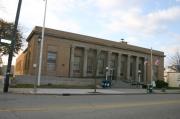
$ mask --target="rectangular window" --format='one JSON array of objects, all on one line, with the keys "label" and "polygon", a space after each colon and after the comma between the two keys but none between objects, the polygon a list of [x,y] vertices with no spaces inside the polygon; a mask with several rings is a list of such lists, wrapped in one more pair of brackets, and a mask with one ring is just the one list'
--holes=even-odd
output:
[{"label": "rectangular window", "polygon": [[158,67],[159,66],[153,65],[153,80],[158,80]]},{"label": "rectangular window", "polygon": [[93,72],[93,58],[88,57],[87,62],[87,73],[88,73],[92,74]]},{"label": "rectangular window", "polygon": [[47,61],[47,67],[48,71],[55,71],[56,69],[56,63],[57,53],[55,52],[48,52]]},{"label": "rectangular window", "polygon": [[110,67],[114,69],[115,67],[115,60],[111,60],[110,63]]},{"label": "rectangular window", "polygon": [[125,67],[126,69],[125,64],[125,62],[123,61],[121,61],[121,71],[120,75],[123,76],[124,76],[125,72]]},{"label": "rectangular window", "polygon": [[81,57],[77,56],[75,56],[74,59],[74,67],[73,72],[76,73],[80,73],[80,69]]},{"label": "rectangular window", "polygon": [[105,70],[104,65],[104,59],[100,59],[98,60],[99,70],[99,74],[104,74],[104,68]]},{"label": "rectangular window", "polygon": [[144,65],[140,64],[139,65],[138,69],[142,71],[143,67],[142,66]]},{"label": "rectangular window", "polygon": [[133,74],[133,63],[131,61],[130,66],[130,75],[132,78]]}]

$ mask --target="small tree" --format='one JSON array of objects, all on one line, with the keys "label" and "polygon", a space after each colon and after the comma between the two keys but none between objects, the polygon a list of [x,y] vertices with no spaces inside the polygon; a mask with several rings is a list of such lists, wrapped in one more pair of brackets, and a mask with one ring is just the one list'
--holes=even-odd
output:
[{"label": "small tree", "polygon": [[[0,38],[2,39],[6,39],[10,40],[14,39],[12,38],[12,34],[14,26],[14,24],[10,22],[7,22],[2,19],[0,19]],[[22,45],[23,36],[21,31],[20,28],[18,28],[16,34],[16,42],[14,52],[16,55],[20,49],[21,49]],[[8,55],[10,48],[8,45],[0,45],[0,56],[4,55]]]}]

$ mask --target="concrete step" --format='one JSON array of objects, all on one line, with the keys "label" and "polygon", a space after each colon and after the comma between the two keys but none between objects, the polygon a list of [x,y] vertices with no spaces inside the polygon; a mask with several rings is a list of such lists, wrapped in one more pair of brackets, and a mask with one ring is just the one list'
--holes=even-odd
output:
[{"label": "concrete step", "polygon": [[140,88],[140,86],[136,85],[132,85],[132,83],[127,81],[119,80],[112,80],[112,88],[121,88],[134,89]]},{"label": "concrete step", "polygon": [[[62,84],[69,85],[93,85],[95,80],[92,78],[72,78],[64,77],[48,76],[42,76],[41,79],[41,84],[59,84],[64,85]],[[16,84],[34,84],[35,80],[36,80],[37,83],[37,76],[27,75],[18,75],[16,76],[15,77],[15,78],[13,82]],[[97,79],[97,84],[100,84],[101,83],[101,79]]]}]

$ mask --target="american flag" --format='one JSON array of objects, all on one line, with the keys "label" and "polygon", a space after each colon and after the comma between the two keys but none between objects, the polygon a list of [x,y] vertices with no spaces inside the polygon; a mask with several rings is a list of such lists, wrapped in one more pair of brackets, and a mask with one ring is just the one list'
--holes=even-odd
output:
[{"label": "american flag", "polygon": [[158,59],[156,59],[155,64],[155,65],[159,65],[160,64],[160,60]]},{"label": "american flag", "polygon": [[145,58],[144,64],[145,66],[148,62],[148,58],[146,56]]}]

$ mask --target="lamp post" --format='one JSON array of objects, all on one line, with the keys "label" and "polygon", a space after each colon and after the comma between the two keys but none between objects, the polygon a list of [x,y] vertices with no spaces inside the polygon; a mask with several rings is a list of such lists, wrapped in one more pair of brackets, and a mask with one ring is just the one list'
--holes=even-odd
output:
[{"label": "lamp post", "polygon": [[138,70],[138,79],[139,79],[138,81],[140,84],[141,80],[141,70]]},{"label": "lamp post", "polygon": [[[36,85],[37,81],[36,83],[36,76],[34,79],[34,93],[38,92],[37,91],[37,83]],[[37,64],[33,64],[33,69],[36,70],[37,68]]]},{"label": "lamp post", "polygon": [[109,67],[106,67],[106,82],[108,79],[108,71]]},{"label": "lamp post", "polygon": [[44,37],[45,25],[46,15],[47,1],[48,0],[45,0],[45,4],[44,17],[43,21],[42,34],[42,38],[40,44],[40,52],[39,59],[39,63],[38,67],[39,65],[38,70],[38,86],[40,86],[41,75],[42,65],[42,59],[43,51]]},{"label": "lamp post", "polygon": [[138,79],[139,89],[141,87],[140,83],[141,85],[141,70],[138,70],[138,77],[139,81]]}]

